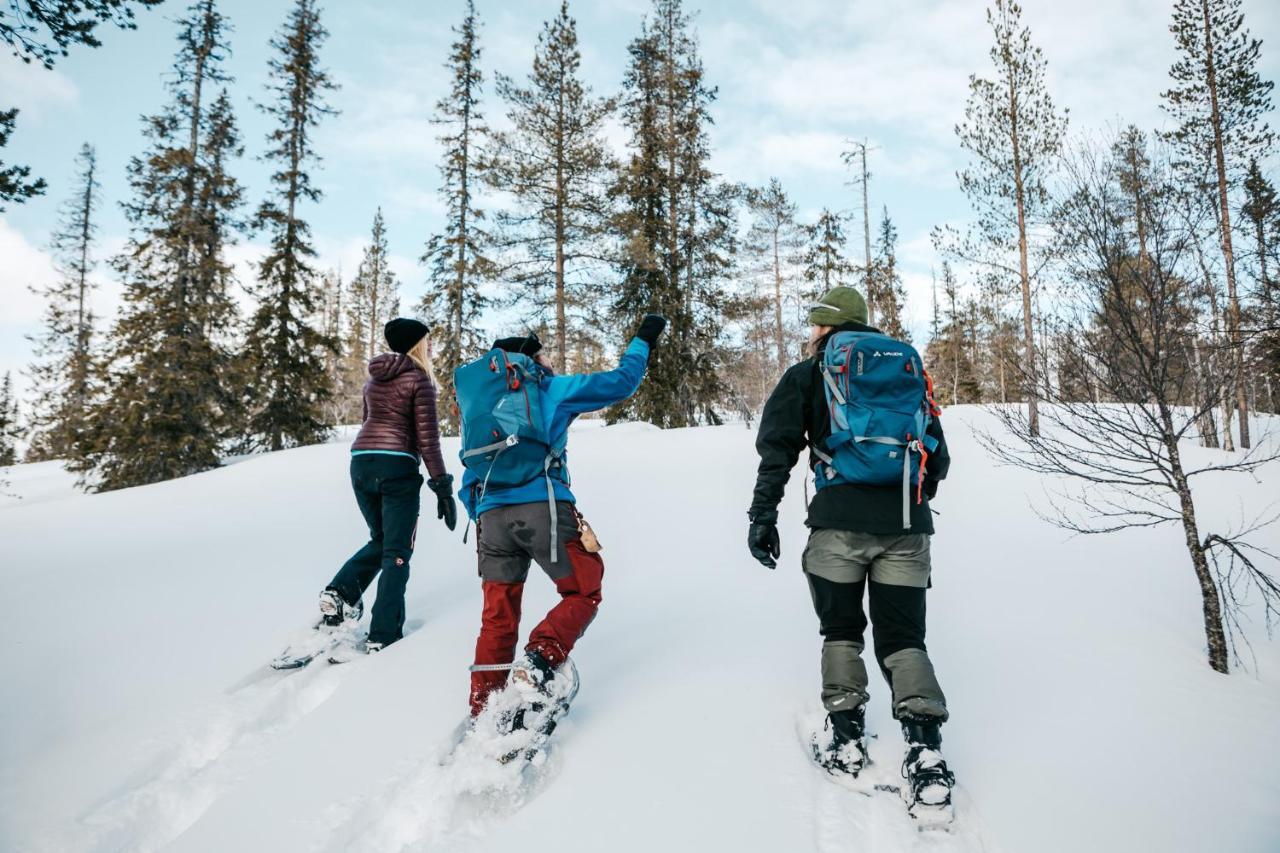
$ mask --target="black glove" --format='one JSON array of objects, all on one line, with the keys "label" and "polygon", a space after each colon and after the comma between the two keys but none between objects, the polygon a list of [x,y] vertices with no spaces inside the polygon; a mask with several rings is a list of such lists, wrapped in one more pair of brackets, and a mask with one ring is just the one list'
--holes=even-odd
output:
[{"label": "black glove", "polygon": [[776,560],[780,555],[780,542],[776,524],[777,512],[762,512],[760,513],[749,513],[750,525],[748,536],[748,546],[752,556],[766,567],[772,569],[776,567]]},{"label": "black glove", "polygon": [[448,473],[441,477],[428,480],[428,487],[437,495],[437,518],[442,519],[450,531],[456,529],[457,516],[456,503],[452,492],[453,476]]},{"label": "black glove", "polygon": [[659,314],[646,314],[635,336],[653,347],[667,325],[666,319]]}]

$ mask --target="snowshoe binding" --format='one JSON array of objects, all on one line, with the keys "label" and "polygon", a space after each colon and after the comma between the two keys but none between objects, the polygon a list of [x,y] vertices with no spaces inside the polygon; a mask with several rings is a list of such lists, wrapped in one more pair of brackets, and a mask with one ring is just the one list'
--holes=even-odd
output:
[{"label": "snowshoe binding", "polygon": [[560,718],[566,715],[579,687],[579,680],[576,668],[568,658],[558,667],[553,666],[539,651],[531,649],[512,668],[509,682],[521,701],[499,726],[505,735],[526,734],[521,745],[508,751],[500,757],[500,763],[507,764],[523,756],[526,761],[532,761],[543,748],[555,730]]},{"label": "snowshoe binding", "polygon": [[902,719],[902,724],[907,750],[902,767],[902,774],[907,783],[903,791],[909,813],[923,828],[949,825],[954,818],[952,791],[955,781],[954,775],[948,768],[940,751],[941,743],[940,723],[931,719]]},{"label": "snowshoe binding", "polygon": [[354,623],[359,621],[363,614],[363,605],[362,600],[358,600],[354,605],[347,604],[339,592],[335,589],[330,587],[322,591],[319,598],[319,607],[322,617],[323,624],[332,627],[339,627],[348,622]]},{"label": "snowshoe binding", "polygon": [[854,779],[869,762],[866,742],[865,719],[865,709],[861,707],[855,709],[831,712],[827,716],[823,733],[814,735],[811,744],[815,761],[834,776],[847,776]]}]

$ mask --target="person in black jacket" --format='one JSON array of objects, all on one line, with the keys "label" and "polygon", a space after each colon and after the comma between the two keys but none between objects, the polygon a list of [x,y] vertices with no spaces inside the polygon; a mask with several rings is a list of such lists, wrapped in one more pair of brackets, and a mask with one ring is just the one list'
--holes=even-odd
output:
[{"label": "person in black jacket", "polygon": [[[948,790],[917,790],[924,798],[949,796],[950,777],[938,751],[941,725],[948,717],[946,701],[925,648],[926,589],[930,586],[930,538],[934,531],[930,503],[948,470],[950,459],[940,421],[935,416],[926,431],[938,444],[928,455],[919,499],[911,495],[908,529],[904,527],[903,486],[839,482],[820,487],[809,506],[807,524],[811,531],[802,561],[822,633],[822,699],[828,715],[829,742],[818,745],[827,769],[856,774],[865,761],[865,705],[869,697],[867,671],[861,657],[867,623],[862,600],[867,593],[876,659],[891,689],[894,715],[902,724],[910,748],[907,758],[933,764],[932,779],[921,780]],[[796,460],[807,450],[810,469],[819,464],[832,428],[820,367],[828,339],[839,330],[880,334],[868,324],[865,300],[854,288],[838,287],[824,295],[810,312],[812,355],[787,370],[770,396],[760,420],[756,448],[761,460],[749,515],[749,552],[771,570],[780,554],[777,508]]]}]

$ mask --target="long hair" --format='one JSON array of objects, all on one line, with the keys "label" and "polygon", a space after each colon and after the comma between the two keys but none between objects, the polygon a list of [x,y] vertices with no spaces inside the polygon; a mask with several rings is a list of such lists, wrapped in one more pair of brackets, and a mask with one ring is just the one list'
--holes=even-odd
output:
[{"label": "long hair", "polygon": [[425,336],[405,354],[431,379],[433,385],[439,386],[433,368],[432,350],[429,336]]}]

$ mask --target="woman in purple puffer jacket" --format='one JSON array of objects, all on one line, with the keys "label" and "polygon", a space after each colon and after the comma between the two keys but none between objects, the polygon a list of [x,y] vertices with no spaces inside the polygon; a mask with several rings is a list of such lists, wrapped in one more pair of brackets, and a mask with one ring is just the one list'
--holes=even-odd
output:
[{"label": "woman in purple puffer jacket", "polygon": [[385,325],[385,337],[392,352],[377,356],[368,364],[369,379],[363,388],[364,414],[362,427],[352,447],[350,471],[355,498],[370,531],[370,541],[347,561],[319,597],[325,624],[336,625],[358,620],[363,612],[362,595],[376,576],[380,577],[368,635],[367,651],[377,651],[401,638],[405,616],[405,594],[420,505],[420,490],[424,480],[417,467],[421,458],[431,476],[427,483],[437,498],[437,515],[452,531],[456,524],[456,508],[452,492],[453,477],[446,472],[441,454],[436,403],[437,397],[426,326],[416,320],[399,318]]}]

